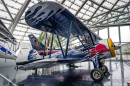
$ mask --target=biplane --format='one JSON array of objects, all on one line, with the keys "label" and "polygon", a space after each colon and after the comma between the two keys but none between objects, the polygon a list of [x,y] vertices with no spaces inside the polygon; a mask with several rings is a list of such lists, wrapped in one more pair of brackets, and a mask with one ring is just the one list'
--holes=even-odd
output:
[{"label": "biplane", "polygon": [[[43,51],[43,57],[41,57],[35,49],[31,50],[33,51],[29,53],[29,56],[33,58],[32,59],[24,62],[18,62],[17,64],[19,69],[26,70],[36,69],[38,68],[51,67],[60,64],[73,64],[79,62],[88,61],[92,61],[94,66],[94,68],[91,72],[91,76],[94,81],[101,81],[103,78],[105,73],[109,72],[108,71],[107,67],[104,64],[104,60],[108,58],[111,58],[116,56],[114,47],[116,47],[110,38],[106,39],[102,39],[86,26],[77,18],[74,15],[61,5],[57,3],[48,1],[44,1],[46,2],[40,2],[34,5],[28,9],[25,15],[25,19],[27,24],[31,27],[39,30],[47,32],[52,33],[52,39],[50,49],[50,54],[46,56],[44,56],[44,55],[46,48],[47,47],[44,47]],[[53,40],[54,34],[56,35],[60,45],[60,51],[53,53],[51,53],[52,51]],[[76,47],[77,48],[68,49],[69,44],[70,42],[70,38],[73,38],[71,37],[76,37],[81,43],[82,44]],[[59,36],[65,37],[67,40],[66,47],[65,51],[63,48],[59,39]],[[46,45],[47,34],[46,33],[45,44]]]}]

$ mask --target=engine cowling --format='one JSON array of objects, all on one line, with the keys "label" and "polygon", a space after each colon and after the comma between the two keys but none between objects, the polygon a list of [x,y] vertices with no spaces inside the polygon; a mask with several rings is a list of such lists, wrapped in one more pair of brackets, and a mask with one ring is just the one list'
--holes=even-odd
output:
[{"label": "engine cowling", "polygon": [[90,58],[94,56],[95,56],[95,54],[101,55],[100,56],[100,58],[106,58],[104,59],[114,57],[116,56],[114,46],[114,44],[110,38],[102,40],[100,40],[96,46],[88,52],[92,52],[91,53],[89,57]]},{"label": "engine cowling", "polygon": [[101,44],[103,45],[99,47],[101,48],[101,52],[99,53],[105,53],[99,57],[102,58],[102,57],[109,58],[117,56],[116,55],[114,47],[114,44],[110,38],[102,40],[99,41],[100,46]]}]

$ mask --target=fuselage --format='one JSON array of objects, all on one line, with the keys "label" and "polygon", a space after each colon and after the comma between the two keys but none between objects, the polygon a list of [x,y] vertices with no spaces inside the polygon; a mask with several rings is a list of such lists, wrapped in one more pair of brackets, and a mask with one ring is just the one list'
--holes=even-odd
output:
[{"label": "fuselage", "polygon": [[[94,45],[86,45],[87,48],[86,48],[82,45],[72,48],[73,49],[68,50],[67,55],[66,57],[63,57],[63,55],[61,51],[57,52],[54,53],[50,55],[44,56],[44,59],[52,59],[52,58],[58,61],[59,60],[61,60],[64,59],[62,60],[66,59],[71,60],[71,59],[77,62],[77,61],[90,60],[94,59],[96,55],[98,58],[99,59],[103,59],[101,58],[107,59],[105,58],[110,58],[112,57],[111,54],[108,43],[108,42],[107,38],[106,40],[101,40],[94,44],[96,45],[92,46]],[[30,56],[35,57],[37,56],[33,56],[37,54],[33,53],[32,54],[32,55]],[[41,57],[41,60],[43,60],[43,57]],[[65,53],[66,50],[62,51]]]}]

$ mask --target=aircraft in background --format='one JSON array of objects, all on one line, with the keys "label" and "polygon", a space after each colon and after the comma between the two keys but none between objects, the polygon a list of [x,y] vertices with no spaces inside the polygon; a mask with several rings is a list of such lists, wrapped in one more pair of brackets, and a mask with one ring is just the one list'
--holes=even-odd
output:
[{"label": "aircraft in background", "polygon": [[[11,33],[0,19],[0,30],[1,28],[0,37],[0,58],[10,59],[15,60],[16,60],[18,54],[20,50],[19,50],[15,53],[12,52],[8,49],[4,47],[6,46],[2,45],[2,43],[6,44],[4,43],[9,43],[7,42],[14,44],[12,45],[16,45],[17,42],[13,35]],[[0,63],[2,63],[1,61]]]},{"label": "aircraft in background", "polygon": [[[36,48],[33,47],[33,52],[30,52],[29,55],[32,59],[24,62],[18,62],[17,65],[19,65],[19,69],[26,70],[36,69],[38,68],[51,67],[60,64],[73,64],[78,62],[91,61],[93,62],[94,68],[91,72],[91,76],[94,81],[100,81],[103,79],[104,75],[104,74],[108,72],[108,68],[104,65],[104,60],[108,58],[114,57],[116,56],[114,47],[115,48],[116,47],[110,38],[106,39],[102,39],[91,30],[87,27],[78,19],[71,13],[65,8],[59,4],[54,2],[44,1],[46,2],[40,2],[37,4],[36,4],[29,8],[25,15],[25,19],[27,24],[30,26],[39,30],[45,31],[53,34],[52,36],[52,40],[51,45],[50,52],[52,52],[53,38],[55,33],[57,36],[57,38],[59,42],[61,50],[52,54],[50,53],[49,55],[41,57],[38,53],[37,50],[46,50],[46,48],[42,46],[42,48],[36,46],[36,40],[34,41],[33,42]],[[69,42],[70,38],[72,38],[73,37],[77,37],[81,43],[81,45],[71,49],[72,50],[68,50]],[[67,39],[66,50],[63,50],[62,46],[59,39],[59,36],[65,37]]]},{"label": "aircraft in background", "polygon": [[16,60],[17,56],[19,52],[19,49],[18,52],[15,54],[14,54],[7,49],[1,45],[0,46],[0,58],[10,59],[15,60]]}]

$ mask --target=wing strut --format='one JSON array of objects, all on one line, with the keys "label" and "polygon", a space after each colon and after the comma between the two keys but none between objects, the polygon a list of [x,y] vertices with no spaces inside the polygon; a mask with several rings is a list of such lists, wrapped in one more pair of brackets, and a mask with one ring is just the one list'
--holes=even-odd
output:
[{"label": "wing strut", "polygon": [[64,57],[64,54],[62,46],[60,41],[59,36],[56,30],[55,31],[56,35],[57,33],[57,38],[61,49],[63,57]]},{"label": "wing strut", "polygon": [[93,45],[95,45],[94,42],[93,37],[92,39],[92,35],[89,30],[89,34]]},{"label": "wing strut", "polygon": [[71,20],[69,29],[68,34],[69,34],[67,39],[67,43],[66,47],[65,56],[64,58],[67,58],[67,55],[69,42],[71,30],[73,21],[72,22]]},{"label": "wing strut", "polygon": [[43,60],[44,58],[46,47],[46,42],[47,38],[47,34],[46,32],[45,44],[43,55]]},{"label": "wing strut", "polygon": [[77,37],[81,43],[84,47],[84,48],[88,48],[85,46],[84,45],[80,39],[78,35]]},{"label": "wing strut", "polygon": [[49,58],[51,58],[52,47],[53,43],[54,34],[54,30],[52,36],[52,37],[50,50],[50,54]]}]

